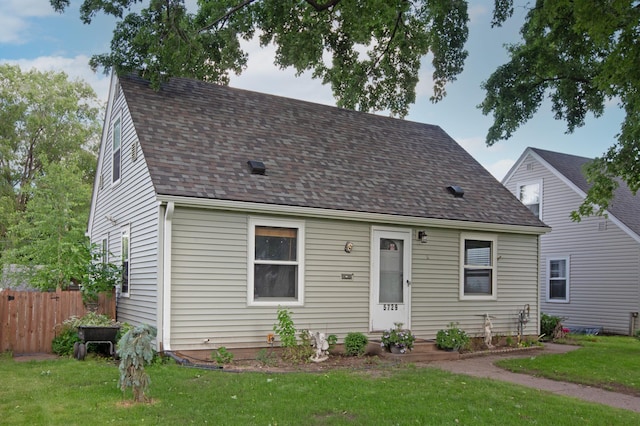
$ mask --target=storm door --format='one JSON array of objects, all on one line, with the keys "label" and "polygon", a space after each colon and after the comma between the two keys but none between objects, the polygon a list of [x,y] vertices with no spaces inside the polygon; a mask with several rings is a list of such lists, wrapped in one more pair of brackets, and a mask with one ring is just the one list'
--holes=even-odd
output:
[{"label": "storm door", "polygon": [[371,304],[371,331],[378,331],[393,328],[395,323],[402,323],[405,327],[409,327],[410,304],[409,300],[411,279],[410,269],[411,251],[411,231],[378,230],[374,229],[372,233],[373,238],[372,245],[372,268],[371,275],[372,279]]}]

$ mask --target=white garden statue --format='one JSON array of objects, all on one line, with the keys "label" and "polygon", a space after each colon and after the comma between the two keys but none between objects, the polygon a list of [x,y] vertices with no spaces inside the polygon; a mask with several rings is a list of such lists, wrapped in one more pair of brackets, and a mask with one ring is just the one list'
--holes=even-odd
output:
[{"label": "white garden statue", "polygon": [[486,346],[490,349],[494,347],[492,343],[492,327],[493,327],[489,314],[485,314],[484,317],[485,317],[484,324],[484,342]]},{"label": "white garden statue", "polygon": [[327,339],[325,333],[319,332],[309,332],[311,343],[315,351],[315,352],[310,358],[311,361],[316,362],[322,362],[328,360],[328,354],[329,344]]}]

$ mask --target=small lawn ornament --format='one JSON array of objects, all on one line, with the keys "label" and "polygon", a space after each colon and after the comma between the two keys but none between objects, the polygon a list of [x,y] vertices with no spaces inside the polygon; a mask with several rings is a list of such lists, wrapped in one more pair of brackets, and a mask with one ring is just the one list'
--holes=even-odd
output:
[{"label": "small lawn ornament", "polygon": [[310,360],[316,363],[326,361],[328,358],[328,354],[329,344],[327,339],[325,333],[319,332],[309,332],[311,339],[311,343],[313,347],[315,352],[310,358]]},{"label": "small lawn ornament", "polygon": [[492,343],[492,327],[493,327],[489,314],[485,314],[484,317],[485,317],[484,324],[484,342],[486,346],[490,349],[494,347]]}]

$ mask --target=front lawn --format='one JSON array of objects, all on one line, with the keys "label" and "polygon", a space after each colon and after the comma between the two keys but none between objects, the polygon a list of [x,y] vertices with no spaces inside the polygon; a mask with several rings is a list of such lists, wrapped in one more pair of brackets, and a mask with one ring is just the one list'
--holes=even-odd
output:
[{"label": "front lawn", "polygon": [[171,364],[154,365],[147,368],[152,381],[149,392],[152,402],[148,404],[132,404],[130,392],[123,396],[117,385],[118,365],[95,357],[82,362],[71,359],[18,363],[7,357],[0,357],[0,424],[86,425],[115,423],[124,424],[306,425],[335,425],[358,424],[374,425],[491,424],[552,424],[631,425],[640,424],[640,414],[576,400],[510,384],[452,374],[431,368],[396,367],[354,371],[331,371],[323,373],[233,373],[189,368]]},{"label": "front lawn", "polygon": [[511,371],[544,377],[556,380],[573,382],[630,394],[640,396],[640,339],[622,336],[590,336],[570,335],[566,342],[582,345],[580,349],[564,354],[542,356],[538,357],[505,359],[500,361],[496,364]]}]

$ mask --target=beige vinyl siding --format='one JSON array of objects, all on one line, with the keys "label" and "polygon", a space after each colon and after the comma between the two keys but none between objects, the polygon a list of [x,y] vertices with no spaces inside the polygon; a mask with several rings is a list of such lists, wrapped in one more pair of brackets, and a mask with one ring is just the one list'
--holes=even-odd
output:
[{"label": "beige vinyl siding", "polygon": [[[529,155],[506,184],[514,192],[516,183],[532,178],[543,180],[543,220],[553,231],[541,237],[540,284],[541,312],[564,317],[564,324],[571,327],[601,327],[607,332],[628,334],[630,313],[640,310],[640,245],[612,221],[601,217],[588,217],[577,223],[570,220],[571,211],[576,210],[583,200],[578,193],[536,160]],[[560,257],[569,257],[569,303],[547,302],[546,290],[547,260]],[[532,164],[527,171],[527,163]]]},{"label": "beige vinyl siding", "polygon": [[[245,347],[266,345],[266,337],[277,320],[277,307],[247,306],[247,247],[248,215],[244,214],[185,208],[176,208],[173,221],[172,286],[172,307],[171,342],[172,348],[192,349],[205,348],[204,339],[210,339],[210,346]],[[343,223],[338,221],[305,220],[305,306],[290,307],[296,327],[336,334],[345,334],[350,331],[367,331],[368,319],[369,270],[369,227],[364,224]],[[350,254],[343,251],[346,240],[354,242],[354,249]],[[341,273],[353,274],[353,280],[342,280]]]},{"label": "beige vinyl siding", "polygon": [[[106,120],[107,132],[101,148],[99,171],[103,180],[103,188],[97,187],[94,210],[89,228],[91,242],[98,242],[107,235],[109,240],[110,261],[119,264],[121,257],[121,232],[127,225],[130,229],[130,297],[120,297],[117,302],[118,320],[136,324],[147,323],[156,325],[158,265],[158,211],[155,199],[155,195],[143,154],[138,145],[137,149],[138,157],[134,162],[131,154],[132,144],[137,143],[137,137],[123,96],[117,96]],[[122,153],[121,179],[117,185],[111,185],[112,160],[111,143],[112,122],[116,117],[121,117],[122,129],[121,145]],[[115,220],[115,224],[108,220],[107,215]]]},{"label": "beige vinyl siding", "polygon": [[[266,346],[266,337],[277,320],[277,307],[247,306],[247,238],[249,214],[180,207],[176,207],[173,220],[171,348],[175,350],[200,349],[219,347],[245,347]],[[420,338],[434,338],[437,331],[452,321],[458,322],[473,335],[481,332],[485,311],[493,316],[496,333],[516,333],[518,309],[529,302],[533,318],[537,313],[537,236],[497,234],[498,248],[498,301],[459,301],[459,248],[460,230],[429,230],[429,242],[425,245],[413,238],[412,329]],[[321,331],[344,338],[349,331],[369,332],[370,263],[370,237],[372,224],[346,221],[295,218],[305,222],[305,305],[290,307],[297,328]],[[530,334],[537,334],[536,320],[531,322],[526,331]],[[343,248],[348,240],[353,243],[353,251],[347,254]],[[342,274],[352,274],[352,280],[342,279]],[[252,217],[269,218],[261,215]]]},{"label": "beige vinyl siding", "polygon": [[529,303],[532,319],[525,330],[525,334],[537,334],[537,268],[538,236],[487,233],[487,236],[497,235],[497,300],[459,300],[460,276],[460,230],[430,229],[428,233],[428,241],[425,245],[414,240],[413,251],[412,310],[412,329],[419,337],[434,338],[438,330],[445,328],[451,322],[458,322],[462,328],[472,336],[481,336],[483,332],[483,314],[487,313],[493,317],[494,333],[514,335],[517,330],[518,311]]}]

